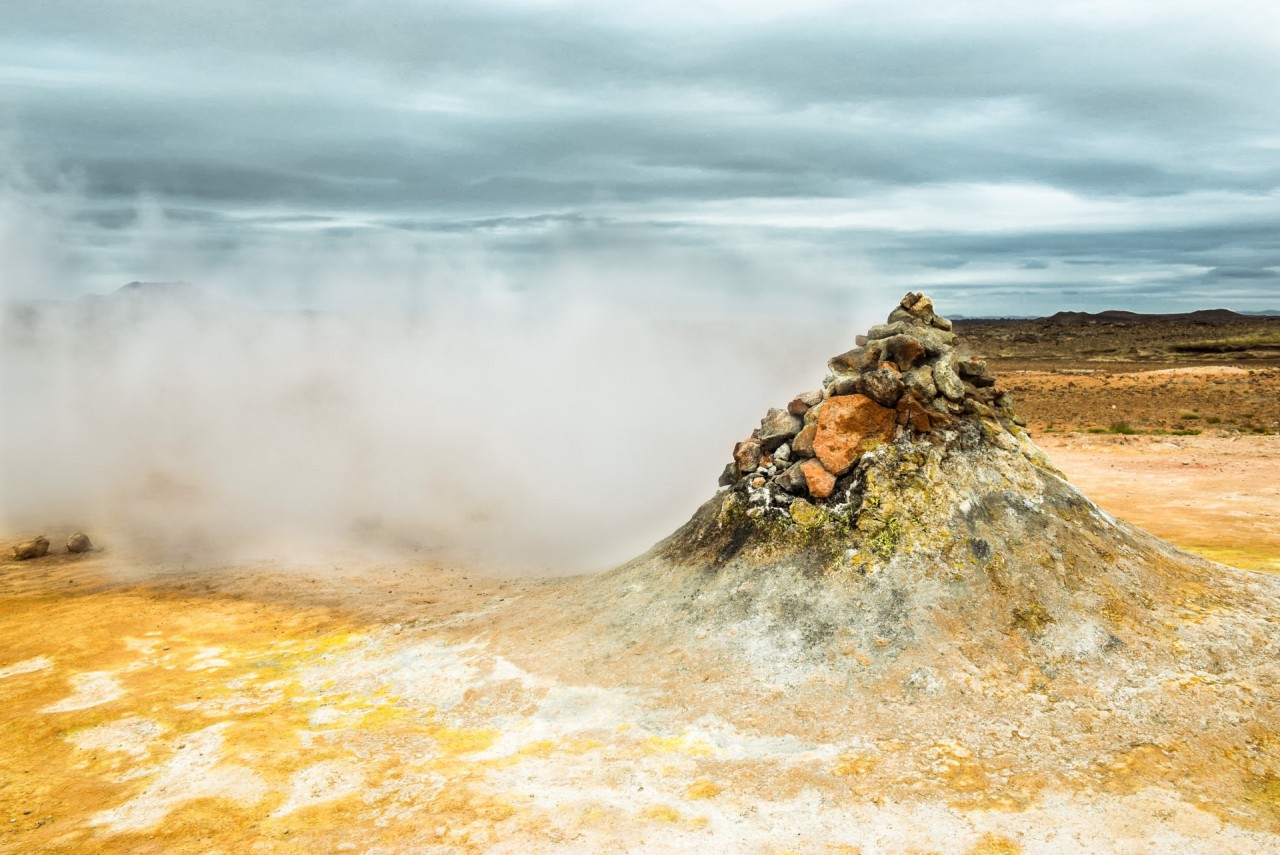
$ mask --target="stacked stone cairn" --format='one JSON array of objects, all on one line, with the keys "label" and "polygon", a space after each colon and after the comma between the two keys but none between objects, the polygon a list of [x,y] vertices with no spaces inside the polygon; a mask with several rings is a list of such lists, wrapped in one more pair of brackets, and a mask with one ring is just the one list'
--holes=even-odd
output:
[{"label": "stacked stone cairn", "polygon": [[884,324],[873,326],[865,336],[857,336],[856,347],[827,361],[830,370],[821,389],[797,395],[784,409],[771,408],[751,436],[735,445],[732,460],[720,478],[721,486],[745,490],[756,508],[787,508],[798,499],[827,504],[842,503],[854,480],[856,466],[863,455],[905,436],[920,438],[947,432],[962,419],[996,422],[1006,427],[1023,424],[1014,413],[1012,396],[998,388],[984,361],[957,356],[958,339],[949,320],[935,314],[931,299],[919,293],[908,293]]}]

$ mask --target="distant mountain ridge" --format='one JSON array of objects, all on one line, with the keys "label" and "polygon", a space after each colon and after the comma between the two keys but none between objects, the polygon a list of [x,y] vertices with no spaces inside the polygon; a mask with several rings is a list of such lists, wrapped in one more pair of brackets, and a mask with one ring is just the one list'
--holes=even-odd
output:
[{"label": "distant mountain ridge", "polygon": [[1169,321],[1216,322],[1244,321],[1280,317],[1280,309],[1241,311],[1218,308],[1179,313],[1141,313],[1124,310],[1104,310],[1096,313],[1077,311],[1060,311],[1050,316],[1016,315],[987,316],[955,314],[951,315],[951,320],[963,323],[1002,321],[1034,321],[1054,323]]},{"label": "distant mountain ridge", "polygon": [[1163,321],[1185,321],[1218,322],[1240,321],[1255,317],[1227,309],[1219,308],[1180,313],[1162,313],[1148,314],[1122,310],[1106,310],[1096,313],[1061,311],[1049,316],[1035,319],[1058,323],[1075,323],[1095,321],[1120,321],[1137,322],[1158,320]]},{"label": "distant mountain ridge", "polygon": [[121,287],[109,296],[140,296],[188,299],[201,297],[205,296],[205,292],[197,286],[189,282],[180,280],[147,282],[134,280]]}]

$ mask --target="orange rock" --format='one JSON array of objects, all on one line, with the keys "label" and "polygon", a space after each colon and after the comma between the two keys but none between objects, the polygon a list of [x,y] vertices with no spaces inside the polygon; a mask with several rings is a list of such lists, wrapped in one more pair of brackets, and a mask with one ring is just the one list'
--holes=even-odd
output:
[{"label": "orange rock", "polygon": [[806,480],[809,493],[812,497],[819,499],[829,498],[836,486],[836,477],[826,470],[819,460],[811,458],[803,461],[800,465],[801,470]]},{"label": "orange rock", "polygon": [[893,410],[879,405],[865,395],[856,394],[833,397],[824,402],[818,421],[818,428],[813,445],[817,458],[829,473],[838,476],[846,473],[864,452],[891,440],[896,426],[897,413]]}]

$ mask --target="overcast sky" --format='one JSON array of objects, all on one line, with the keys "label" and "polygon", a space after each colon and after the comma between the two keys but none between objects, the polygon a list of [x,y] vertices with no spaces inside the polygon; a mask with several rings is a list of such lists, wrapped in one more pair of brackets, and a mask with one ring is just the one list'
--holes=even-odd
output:
[{"label": "overcast sky", "polygon": [[[102,290],[135,278],[237,278],[246,290],[265,286],[244,271],[305,279],[307,269],[379,270],[390,291],[413,269],[483,272],[519,284],[520,272],[566,254],[612,252],[657,277],[683,264],[686,281],[711,281],[783,301],[796,292],[834,300],[923,288],[956,314],[1036,314],[1062,309],[1280,309],[1280,9],[1274,0],[1215,3],[1160,2],[644,3],[231,0],[5,0],[0,5],[1,250],[6,294],[55,296]],[[378,276],[359,282],[363,297],[377,299]]]}]

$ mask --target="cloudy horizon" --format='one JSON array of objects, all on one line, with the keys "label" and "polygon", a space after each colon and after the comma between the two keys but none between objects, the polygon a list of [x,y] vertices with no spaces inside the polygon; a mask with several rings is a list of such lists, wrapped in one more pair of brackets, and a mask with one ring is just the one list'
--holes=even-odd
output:
[{"label": "cloudy horizon", "polygon": [[700,288],[823,307],[925,289],[956,315],[1031,315],[1063,310],[1280,310],[1280,7],[1255,1],[1223,8],[1205,3],[922,3],[894,10],[883,4],[805,2],[779,12],[762,3],[656,4],[614,11],[573,2],[379,3],[228,2],[205,8],[135,0],[107,4],[17,0],[0,11],[0,210],[5,297],[28,299],[108,291],[132,279],[188,279],[253,296],[274,287],[287,297],[359,286],[359,301],[413,300],[436,288],[537,287],[570,263],[603,290],[645,291],[644,277],[666,277],[665,296]]}]

